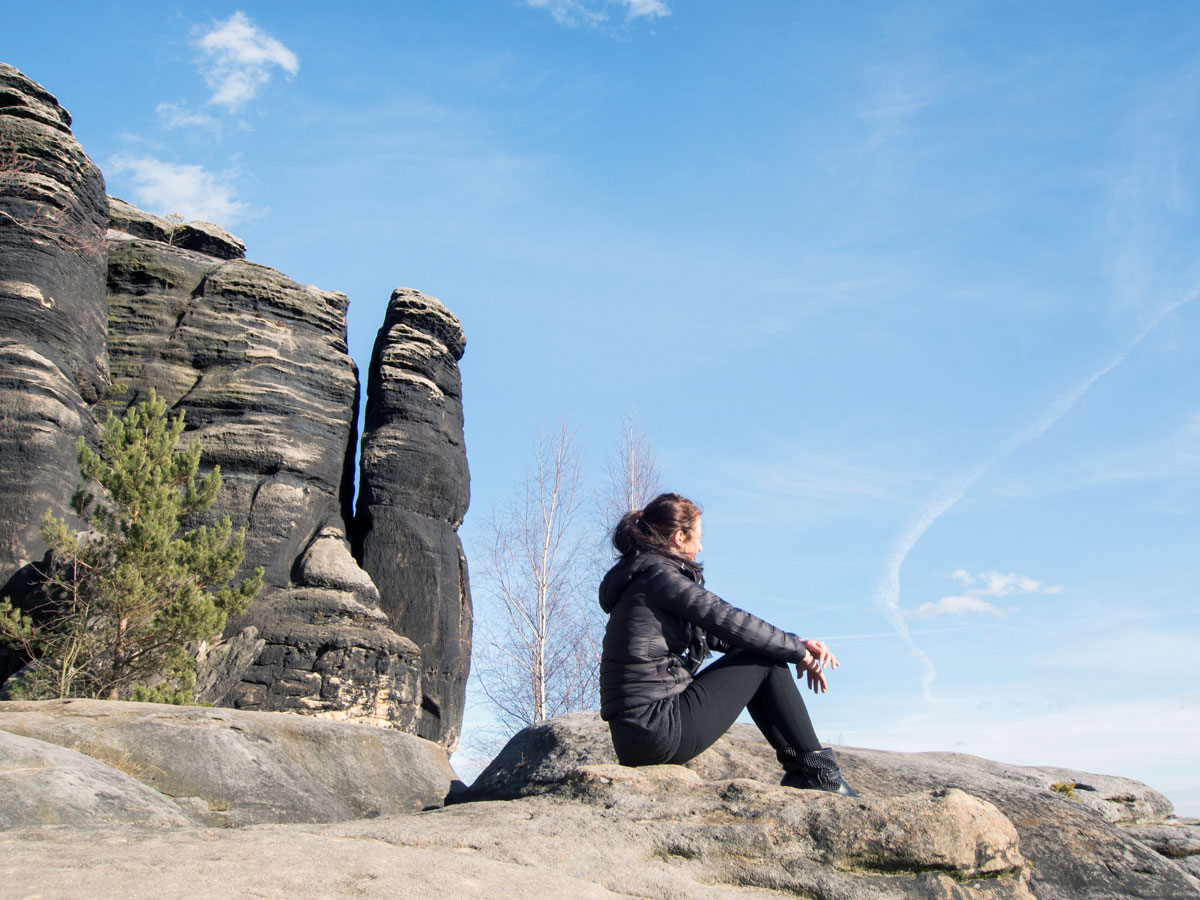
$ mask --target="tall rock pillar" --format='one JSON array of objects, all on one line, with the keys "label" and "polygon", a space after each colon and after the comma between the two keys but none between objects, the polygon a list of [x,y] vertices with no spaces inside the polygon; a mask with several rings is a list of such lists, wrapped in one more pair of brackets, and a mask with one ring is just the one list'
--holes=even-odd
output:
[{"label": "tall rock pillar", "polygon": [[106,404],[119,413],[154,390],[186,417],[185,441],[198,440],[203,448],[202,467],[220,464],[223,484],[215,505],[197,518],[210,522],[228,514],[235,527],[246,528],[244,574],[257,565],[265,567],[264,588],[249,610],[228,620],[225,640],[206,651],[199,667],[198,696],[215,704],[247,709],[287,711],[346,719],[415,732],[420,702],[420,653],[414,643],[389,628],[375,586],[352,558],[345,521],[352,499],[359,383],[346,343],[347,296],[296,283],[279,271],[245,260],[243,242],[214,224],[194,222],[177,226],[110,197],[109,358],[113,381],[125,389]]},{"label": "tall rock pillar", "polygon": [[464,443],[460,372],[457,365],[466,344],[459,320],[435,299],[408,288],[394,290],[374,347],[368,375],[368,392],[361,456],[361,475],[355,528],[357,557],[380,591],[380,604],[392,628],[420,646],[423,669],[418,735],[453,748],[460,732],[470,660],[472,615],[465,556],[456,532],[469,503],[469,476]]},{"label": "tall rock pillar", "polygon": [[104,230],[108,213],[102,175],[71,134],[69,115],[51,94],[11,66],[0,64],[0,592],[19,598],[21,569],[45,554],[39,525],[47,508],[61,516],[66,510],[78,478],[75,443],[80,435],[95,431],[90,406],[98,400],[107,382]]}]

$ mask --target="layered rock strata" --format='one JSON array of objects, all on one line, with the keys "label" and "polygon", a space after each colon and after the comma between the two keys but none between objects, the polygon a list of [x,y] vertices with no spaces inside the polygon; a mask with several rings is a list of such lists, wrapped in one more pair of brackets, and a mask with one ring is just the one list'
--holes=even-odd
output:
[{"label": "layered rock strata", "polygon": [[[357,519],[353,513],[359,380],[346,346],[346,295],[296,283],[273,269],[247,261],[242,241],[211,222],[170,222],[105,195],[102,177],[71,136],[69,116],[49,93],[11,67],[0,65],[0,582],[20,605],[37,579],[32,564],[45,553],[38,529],[45,510],[65,516],[78,478],[75,443],[81,434],[94,443],[103,416],[120,413],[155,390],[187,418],[186,439],[201,442],[204,468],[220,465],[224,482],[217,502],[198,522],[228,517],[246,532],[244,574],[260,564],[265,570],[265,588],[247,613],[230,620],[224,640],[201,650],[200,696],[218,704],[354,718],[424,735],[451,748],[458,739],[469,664],[472,613],[465,560],[456,533],[469,501],[458,362],[465,344],[459,322],[434,299],[403,288],[393,295],[373,356],[362,468],[363,500]],[[0,683],[21,662],[0,652]]]},{"label": "layered rock strata", "polygon": [[186,419],[185,440],[200,440],[204,467],[221,466],[222,492],[204,520],[227,516],[246,531],[246,570],[261,564],[265,569],[264,589],[247,614],[230,619],[225,643],[204,653],[200,674],[201,697],[216,703],[249,709],[298,711],[366,720],[404,730],[415,730],[420,693],[420,650],[390,626],[371,578],[354,562],[344,530],[352,499],[358,389],[357,371],[346,347],[346,295],[297,284],[279,272],[245,260],[242,241],[208,222],[175,226],[112,197],[108,282],[108,354],[115,392],[104,408],[117,413],[155,390]]},{"label": "layered rock strata", "polygon": [[[108,212],[102,175],[71,134],[71,117],[50,93],[9,65],[0,64],[0,596],[21,594],[22,571],[46,552],[39,528],[47,508],[59,516],[66,512],[76,483],[76,438],[95,432],[89,408],[101,395],[108,380],[105,353],[104,228]],[[9,672],[0,660],[0,681]]]},{"label": "layered rock strata", "polygon": [[359,560],[381,590],[381,605],[394,629],[412,639],[420,648],[423,662],[419,736],[453,747],[458,741],[470,662],[472,615],[466,560],[456,532],[469,503],[469,476],[464,444],[461,384],[458,363],[466,343],[459,321],[436,299],[401,287],[393,293],[372,353],[361,458],[360,494],[355,529]]}]

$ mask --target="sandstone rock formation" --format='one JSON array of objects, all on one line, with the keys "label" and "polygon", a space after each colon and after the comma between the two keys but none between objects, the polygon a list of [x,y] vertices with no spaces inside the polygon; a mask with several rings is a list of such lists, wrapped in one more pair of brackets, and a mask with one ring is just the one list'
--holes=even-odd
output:
[{"label": "sandstone rock formation", "polygon": [[[202,442],[204,466],[221,465],[223,492],[208,517],[230,516],[236,525],[247,526],[246,558],[266,568],[265,583],[275,588],[288,587],[296,560],[322,527],[341,524],[349,511],[353,472],[345,471],[356,441],[357,373],[345,344],[346,296],[297,284],[275,270],[231,256],[242,251],[240,242],[223,245],[225,252],[215,256],[156,239],[140,238],[114,228],[110,233],[108,271],[108,361],[116,392],[100,412],[117,411],[144,399],[153,387],[172,409],[185,412],[189,438]],[[128,205],[113,198],[114,227],[129,213]]]},{"label": "sandstone rock formation", "polygon": [[1179,866],[1196,878],[1200,880],[1200,820],[1167,819],[1166,821],[1130,826],[1125,829],[1127,833],[1164,856],[1175,861]]},{"label": "sandstone rock formation", "polygon": [[457,744],[470,661],[472,615],[466,561],[456,532],[469,503],[469,476],[464,445],[461,383],[457,364],[466,344],[459,321],[435,299],[406,288],[394,291],[374,346],[369,372],[356,537],[359,559],[381,590],[381,605],[394,629],[415,641],[423,654],[420,736],[452,746]]},{"label": "sandstone rock formation", "polygon": [[[452,747],[458,739],[469,664],[472,617],[466,565],[456,533],[469,501],[458,361],[465,345],[459,322],[441,304],[414,291],[398,290],[390,303],[372,363],[362,470],[364,503],[353,513],[360,385],[346,348],[346,295],[296,283],[279,272],[246,260],[244,243],[217,224],[171,222],[104,195],[103,178],[70,135],[70,118],[50,94],[9,66],[0,68],[0,580],[19,603],[45,550],[37,530],[46,509],[64,516],[77,481],[75,441],[82,434],[94,441],[99,420],[143,399],[153,388],[187,419],[186,439],[202,443],[204,467],[221,465],[223,490],[203,522],[227,516],[247,533],[244,573],[265,566],[265,588],[247,613],[230,621],[225,640],[201,651],[200,697],[224,705],[352,718],[420,734]],[[20,663],[0,652],[0,683]]]},{"label": "sandstone rock formation", "polygon": [[109,232],[108,356],[116,393],[103,409],[119,412],[154,389],[187,418],[186,438],[202,442],[204,466],[221,465],[223,483],[218,502],[205,514],[208,521],[226,515],[247,533],[245,570],[258,564],[266,568],[264,591],[245,615],[230,620],[227,643],[205,654],[201,672],[202,698],[238,708],[311,712],[363,720],[414,731],[420,695],[420,656],[417,647],[390,627],[370,577],[355,564],[344,534],[352,501],[358,391],[357,371],[346,350],[346,296],[298,284],[272,269],[245,260],[242,241],[206,222],[175,226],[112,197],[112,228]]},{"label": "sandstone rock formation", "polygon": [[[417,737],[392,730],[306,717],[222,709],[90,700],[6,702],[0,710],[0,756],[11,769],[17,757],[5,752],[17,739],[26,758],[42,757],[77,783],[76,771],[97,782],[68,785],[62,776],[45,787],[26,783],[19,788],[20,805],[0,804],[0,828],[29,824],[28,808],[37,807],[44,823],[93,824],[70,810],[74,803],[82,810],[95,805],[111,819],[152,825],[187,824],[226,826],[290,822],[332,822],[416,812],[441,805],[454,777],[443,748]],[[100,783],[94,771],[100,763],[108,764],[111,775],[127,778],[132,784]],[[70,750],[79,758],[72,767],[64,755]],[[148,798],[156,792],[161,803],[156,806]],[[171,816],[168,801],[179,811]]]},{"label": "sandstone rock formation", "polygon": [[[13,68],[0,63],[0,596],[21,593],[21,571],[46,552],[38,530],[47,508],[64,514],[75,487],[75,444],[78,436],[94,431],[89,406],[97,401],[106,386],[104,272],[103,232],[108,213],[103,178],[71,134],[69,115],[51,94]],[[13,669],[0,660],[0,681]]]}]

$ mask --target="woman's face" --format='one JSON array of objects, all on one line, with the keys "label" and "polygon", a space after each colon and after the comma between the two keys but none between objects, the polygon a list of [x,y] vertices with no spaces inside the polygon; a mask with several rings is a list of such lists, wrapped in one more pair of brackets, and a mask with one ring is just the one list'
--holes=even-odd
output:
[{"label": "woman's face", "polygon": [[701,542],[702,532],[701,520],[698,516],[690,532],[678,531],[674,533],[673,540],[677,553],[684,558],[694,561],[696,557],[703,549]]}]

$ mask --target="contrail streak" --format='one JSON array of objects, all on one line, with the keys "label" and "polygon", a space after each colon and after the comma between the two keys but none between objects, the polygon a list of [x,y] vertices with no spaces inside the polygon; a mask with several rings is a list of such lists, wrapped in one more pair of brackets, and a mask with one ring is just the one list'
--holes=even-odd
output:
[{"label": "contrail streak", "polygon": [[1031,423],[1004,442],[994,454],[959,478],[945,486],[939,494],[922,506],[889,555],[885,571],[877,587],[875,597],[876,607],[890,623],[898,636],[908,644],[913,654],[923,662],[924,670],[921,680],[923,694],[927,701],[933,702],[932,686],[936,676],[936,669],[932,660],[913,639],[899,604],[900,584],[900,571],[906,558],[923,535],[937,520],[962,499],[976,480],[1026,443],[1039,437],[1060,419],[1102,378],[1122,363],[1135,348],[1171,314],[1200,295],[1199,289],[1160,309],[1125,348],[1104,366],[1056,399]]}]

